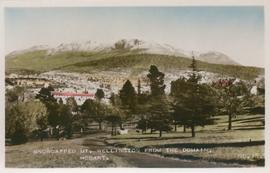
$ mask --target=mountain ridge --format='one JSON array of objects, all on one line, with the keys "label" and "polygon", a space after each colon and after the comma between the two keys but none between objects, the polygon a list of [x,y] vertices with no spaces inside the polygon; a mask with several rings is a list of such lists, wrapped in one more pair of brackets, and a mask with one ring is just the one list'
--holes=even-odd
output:
[{"label": "mountain ridge", "polygon": [[30,47],[31,48],[11,52],[5,57],[12,57],[20,54],[25,53],[36,51],[46,51],[49,56],[59,53],[66,52],[109,52],[116,49],[121,50],[129,50],[138,51],[138,53],[147,53],[154,54],[169,55],[190,58],[194,55],[197,60],[215,64],[236,65],[241,65],[231,58],[223,53],[215,51],[209,51],[204,53],[200,52],[188,51],[178,48],[166,43],[164,44],[136,39],[122,39],[110,44],[99,43],[95,41],[78,42],[66,43],[62,43],[55,47],[50,47],[47,45],[38,45]]},{"label": "mountain ridge", "polygon": [[[119,49],[108,52],[62,52],[52,55],[48,55],[46,51],[42,50],[18,55],[12,58],[7,58],[5,62],[6,64],[6,74],[14,73],[21,74],[37,74],[57,70],[66,72],[89,73],[95,73],[106,72],[107,70],[114,71],[129,70],[135,75],[148,70],[151,65],[156,65],[162,71],[166,73],[170,71],[189,70],[192,59],[186,57],[182,57],[169,55],[164,55],[145,53],[140,53],[136,50],[117,50]],[[198,60],[197,62],[198,70],[220,74],[222,76],[238,77],[242,79],[254,79],[259,75],[264,74],[264,69],[262,68],[244,66],[232,65],[212,64]]]}]

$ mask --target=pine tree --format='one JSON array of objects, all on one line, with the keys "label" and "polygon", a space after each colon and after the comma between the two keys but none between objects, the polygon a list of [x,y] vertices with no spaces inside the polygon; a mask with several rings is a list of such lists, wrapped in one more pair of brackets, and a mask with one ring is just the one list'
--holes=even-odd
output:
[{"label": "pine tree", "polygon": [[149,122],[149,128],[151,128],[151,133],[153,129],[154,130],[158,130],[159,131],[159,135],[161,138],[163,130],[164,131],[170,131],[171,129],[170,125],[171,121],[171,117],[169,112],[170,110],[168,102],[165,93],[165,89],[166,85],[164,83],[164,77],[165,77],[164,73],[160,72],[156,66],[151,64],[149,72],[150,73],[146,76],[148,77],[150,81],[151,97],[148,104],[150,105],[149,108],[148,112],[150,113]]},{"label": "pine tree", "polygon": [[176,94],[173,95],[174,99],[174,104],[173,108],[174,110],[173,114],[175,119],[176,120],[183,125],[184,125],[191,128],[192,136],[193,137],[195,137],[195,127],[198,126],[203,126],[211,124],[213,124],[213,121],[212,116],[215,114],[216,110],[216,98],[214,90],[209,86],[205,84],[197,84],[193,82],[187,81],[183,84],[186,89],[184,90],[184,94],[180,93]]},{"label": "pine tree", "polygon": [[134,87],[133,87],[131,82],[128,80],[127,80],[120,91],[119,92],[119,96],[121,100],[122,106],[125,110],[126,109],[131,112],[134,111],[135,111],[136,103],[136,93]]},{"label": "pine tree", "polygon": [[191,63],[192,73],[187,80],[183,78],[181,78],[171,83],[171,95],[174,99],[174,111],[173,115],[174,119],[185,126],[190,127],[192,133],[192,137],[195,137],[195,126],[202,126],[213,123],[211,116],[215,114],[216,110],[216,99],[214,90],[206,84],[199,84],[200,76],[195,72],[197,71],[195,59],[193,55],[192,65]]},{"label": "pine tree", "polygon": [[96,99],[99,101],[101,101],[104,97],[105,95],[103,90],[101,89],[97,89],[97,90],[95,94]]},{"label": "pine tree", "polygon": [[164,73],[160,72],[156,66],[155,65],[151,65],[150,67],[149,74],[146,76],[148,77],[150,81],[151,95],[154,96],[158,96],[163,95],[165,94],[165,90],[164,92],[166,85],[164,83],[164,75],[165,77]]},{"label": "pine tree", "polygon": [[195,57],[196,56],[192,55],[192,62],[190,66],[190,69],[191,67],[193,72],[197,71],[197,63],[195,59]]},{"label": "pine tree", "polygon": [[149,110],[147,111],[150,113],[149,122],[149,126],[152,130],[156,130],[159,131],[159,137],[162,137],[162,133],[163,131],[167,132],[171,130],[172,129],[170,125],[172,120],[172,117],[170,113],[170,107],[166,97],[161,97],[163,98],[156,99],[156,98],[151,101],[151,105]]}]

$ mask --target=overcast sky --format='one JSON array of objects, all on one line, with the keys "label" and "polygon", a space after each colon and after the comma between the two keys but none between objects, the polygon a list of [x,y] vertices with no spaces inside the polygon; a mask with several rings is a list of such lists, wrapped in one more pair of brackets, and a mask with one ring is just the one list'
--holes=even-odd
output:
[{"label": "overcast sky", "polygon": [[16,50],[28,48],[32,46],[45,44],[53,47],[61,43],[92,40],[103,43],[116,41],[123,38],[128,39],[134,38],[161,43],[168,43],[175,47],[190,51],[199,51],[203,52],[212,51],[219,51],[226,54],[238,62],[244,65],[259,66],[264,66],[264,14],[263,7],[249,7],[244,7],[99,7],[39,8],[6,8],[5,13],[6,47],[6,53]]}]

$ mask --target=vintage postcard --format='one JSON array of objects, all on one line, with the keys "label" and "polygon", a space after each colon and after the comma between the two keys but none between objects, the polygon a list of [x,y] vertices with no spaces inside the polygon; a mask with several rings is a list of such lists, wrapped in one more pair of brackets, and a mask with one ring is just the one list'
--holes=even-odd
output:
[{"label": "vintage postcard", "polygon": [[4,56],[1,60],[5,67],[3,80],[4,86],[4,109],[2,114],[4,122],[4,168],[10,168],[225,168],[266,168],[266,121],[265,117],[266,107],[266,58],[265,53],[266,29],[266,8],[264,3],[244,5],[178,4],[119,5],[93,4],[89,1],[85,6],[79,5],[15,5],[3,5],[4,25]]}]

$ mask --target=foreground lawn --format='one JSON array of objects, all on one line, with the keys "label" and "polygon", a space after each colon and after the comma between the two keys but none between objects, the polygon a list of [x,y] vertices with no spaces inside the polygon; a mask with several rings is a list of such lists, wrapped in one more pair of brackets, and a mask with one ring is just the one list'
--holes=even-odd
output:
[{"label": "foreground lawn", "polygon": [[[162,164],[165,160],[154,158],[152,154],[176,158],[183,160],[199,160],[191,163],[196,164],[207,161],[212,161],[219,163],[217,167],[223,165],[223,163],[244,165],[245,166],[264,166],[264,127],[263,123],[264,115],[242,115],[236,117],[233,121],[233,130],[229,131],[226,130],[227,124],[227,116],[218,116],[216,120],[217,124],[196,128],[196,137],[192,138],[189,128],[186,133],[183,133],[183,128],[180,126],[176,132],[164,133],[161,139],[158,133],[152,133],[148,132],[145,134],[138,133],[134,130],[125,135],[119,135],[112,137],[105,133],[101,133],[93,135],[89,135],[84,137],[58,141],[54,140],[39,142],[30,142],[20,145],[6,146],[6,167],[17,167],[22,168],[27,167],[36,168],[47,167],[45,168],[56,167],[130,167],[130,163],[125,160],[129,159],[132,163],[136,157],[138,163],[142,157],[148,157],[142,162],[136,164],[139,165],[147,161],[152,163],[153,159]],[[118,153],[116,154],[110,154],[97,152],[98,149],[110,148],[113,145],[119,147],[134,147],[138,148],[143,152],[147,151],[148,155]],[[55,153],[45,153],[52,150],[61,152]],[[80,152],[86,149],[90,150],[87,152]],[[151,149],[158,149],[152,153]],[[44,153],[37,153],[40,151],[45,151]],[[168,160],[168,164],[172,162]]]},{"label": "foreground lawn", "polygon": [[[6,146],[6,167],[28,168],[35,168],[66,167],[106,167],[127,166],[127,163],[120,158],[115,156],[95,152],[94,150],[92,153],[81,153],[80,150],[88,148],[84,146],[82,139],[71,139],[73,140],[56,141],[30,142],[22,145]],[[35,153],[41,151],[45,151],[48,150],[59,151],[59,153]],[[62,152],[67,149],[70,150],[65,153]]]},{"label": "foreground lawn", "polygon": [[145,149],[150,148],[157,148],[161,150],[156,153],[168,157],[173,157],[183,159],[200,159],[220,162],[235,163],[260,166],[264,165],[264,126],[262,122],[264,119],[264,115],[239,115],[233,121],[233,130],[229,131],[226,130],[227,126],[227,116],[218,116],[215,125],[211,125],[203,127],[196,127],[196,137],[192,138],[189,130],[187,130],[185,134],[180,126],[176,132],[164,133],[161,139],[158,137],[158,133],[152,133],[148,132],[145,134],[141,134],[131,130],[130,133],[125,135],[120,135],[113,137],[107,137],[107,143],[119,146],[127,146],[141,148]]}]

